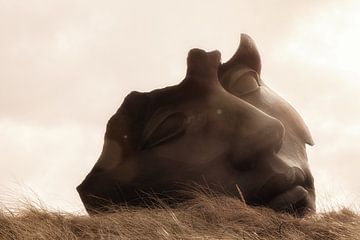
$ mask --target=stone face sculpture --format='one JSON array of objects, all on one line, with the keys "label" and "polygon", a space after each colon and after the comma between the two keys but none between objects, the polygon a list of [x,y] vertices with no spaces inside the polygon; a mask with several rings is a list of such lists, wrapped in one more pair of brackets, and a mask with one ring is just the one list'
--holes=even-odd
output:
[{"label": "stone face sculpture", "polygon": [[219,51],[208,52],[198,49],[193,49],[189,52],[187,60],[187,73],[185,79],[178,85],[161,89],[146,93],[133,92],[128,95],[121,106],[108,122],[103,150],[97,162],[86,178],[77,189],[88,212],[105,211],[108,206],[121,204],[140,205],[144,204],[149,192],[172,202],[187,199],[180,191],[192,184],[205,185],[216,191],[238,196],[240,188],[246,204],[266,206],[278,211],[294,212],[301,215],[310,210],[315,210],[315,201],[314,182],[308,165],[305,144],[313,145],[309,131],[298,113],[284,100],[268,88],[260,77],[261,63],[259,54],[251,38],[242,34],[240,46],[235,54],[228,62],[221,64]]}]

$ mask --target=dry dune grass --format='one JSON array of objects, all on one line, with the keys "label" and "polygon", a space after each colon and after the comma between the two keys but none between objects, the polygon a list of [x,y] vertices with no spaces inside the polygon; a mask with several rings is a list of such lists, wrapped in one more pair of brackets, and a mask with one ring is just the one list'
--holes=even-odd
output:
[{"label": "dry dune grass", "polygon": [[131,239],[360,239],[360,216],[346,209],[340,211],[311,215],[304,218],[297,218],[287,214],[276,213],[269,209],[248,207],[241,200],[234,198],[203,195],[199,195],[194,199],[175,208],[171,208],[164,206],[151,209],[140,209],[124,207],[111,214],[99,215],[93,217],[42,210],[31,206],[19,211],[1,211],[0,216],[0,239],[6,239]]}]

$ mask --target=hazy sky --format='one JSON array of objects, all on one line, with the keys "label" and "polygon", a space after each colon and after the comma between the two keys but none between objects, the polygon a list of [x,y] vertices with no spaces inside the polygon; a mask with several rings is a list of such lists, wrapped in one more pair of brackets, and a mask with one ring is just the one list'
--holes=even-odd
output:
[{"label": "hazy sky", "polygon": [[360,167],[360,71],[358,58],[360,54],[360,1],[279,1],[204,0],[190,1],[148,1],[22,0],[12,1],[0,0],[0,206],[15,202],[25,193],[32,198],[36,196],[51,207],[71,211],[83,209],[75,189],[96,161],[102,147],[105,125],[109,117],[117,110],[126,94],[132,90],[146,91],[175,84],[181,81],[184,75],[187,52],[190,48],[199,47],[208,50],[219,49],[222,53],[222,58],[225,62],[236,50],[241,32],[247,33],[254,38],[261,53],[263,66],[262,77],[267,84],[290,102],[302,115],[312,132],[316,145],[308,149],[309,160],[315,177],[319,207],[326,207],[335,204],[350,206],[359,205],[360,195],[360,181],[357,173]]}]

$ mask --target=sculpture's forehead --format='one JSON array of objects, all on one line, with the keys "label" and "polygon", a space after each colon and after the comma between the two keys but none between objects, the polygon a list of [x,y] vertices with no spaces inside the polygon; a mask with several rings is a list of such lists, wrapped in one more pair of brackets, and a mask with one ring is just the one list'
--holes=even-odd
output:
[{"label": "sculpture's forehead", "polygon": [[202,91],[201,89],[188,87],[181,84],[173,86],[154,90],[150,92],[132,92],[127,96],[115,115],[128,114],[134,117],[140,117],[146,119],[155,113],[163,109],[170,109],[175,110],[190,111],[198,107],[204,103],[207,99],[211,98],[210,94],[207,94],[206,91]]},{"label": "sculpture's forehead", "polygon": [[167,87],[166,88],[154,90],[150,92],[140,92],[134,91],[127,95],[116,113],[112,116],[108,122],[107,127],[106,137],[114,139],[123,142],[122,137],[126,136],[126,141],[135,142],[140,140],[141,133],[146,124],[155,113],[162,109],[170,109],[174,110],[182,106],[187,105],[189,109],[189,102],[193,102],[194,94],[184,89],[178,85],[175,86]]}]

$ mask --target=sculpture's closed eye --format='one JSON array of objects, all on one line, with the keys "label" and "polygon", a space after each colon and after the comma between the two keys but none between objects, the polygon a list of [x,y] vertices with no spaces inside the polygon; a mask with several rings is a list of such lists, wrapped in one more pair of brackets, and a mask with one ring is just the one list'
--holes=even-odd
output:
[{"label": "sculpture's closed eye", "polygon": [[142,149],[148,149],[156,146],[160,144],[173,139],[185,133],[186,129],[186,117],[184,113],[180,112],[176,112],[164,111],[165,112],[156,113],[151,117],[144,130],[140,147]]},{"label": "sculpture's closed eye", "polygon": [[252,92],[258,89],[259,85],[257,77],[258,77],[256,73],[252,72],[249,72],[245,74],[240,76],[233,76],[233,77],[229,83],[229,91],[233,94],[237,96],[241,96]]}]

